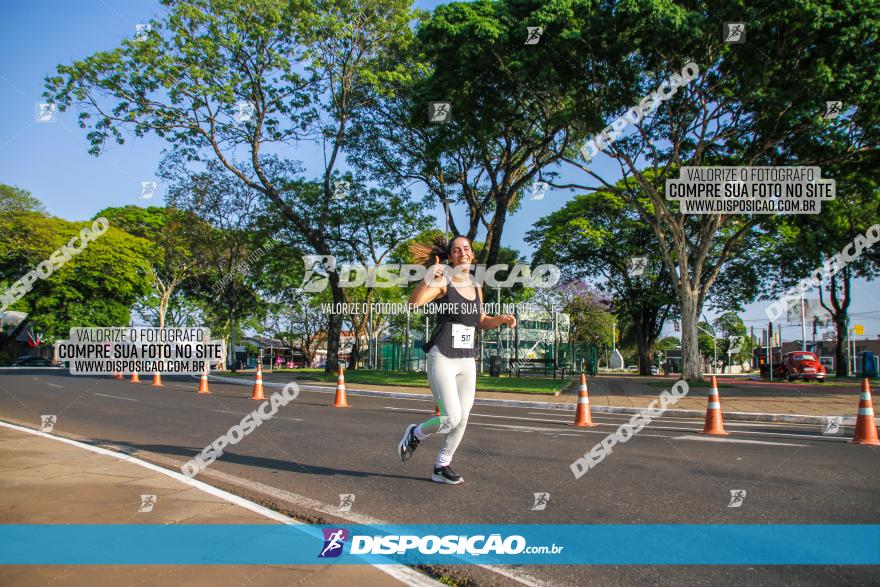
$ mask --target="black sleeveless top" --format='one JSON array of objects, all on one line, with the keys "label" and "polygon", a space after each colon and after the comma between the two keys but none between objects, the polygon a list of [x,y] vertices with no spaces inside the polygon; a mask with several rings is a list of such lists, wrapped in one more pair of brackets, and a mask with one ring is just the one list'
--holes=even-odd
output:
[{"label": "black sleeveless top", "polygon": [[422,347],[425,353],[429,352],[432,347],[436,346],[443,355],[450,358],[474,358],[476,332],[482,312],[482,304],[476,284],[474,285],[475,299],[470,301],[462,295],[455,286],[450,283],[447,287],[446,293],[428,304],[434,304],[437,317],[437,323],[429,339]]}]

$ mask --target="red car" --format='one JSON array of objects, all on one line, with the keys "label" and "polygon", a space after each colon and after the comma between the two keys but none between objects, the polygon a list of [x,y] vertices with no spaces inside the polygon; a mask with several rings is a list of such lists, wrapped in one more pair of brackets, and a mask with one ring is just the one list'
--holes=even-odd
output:
[{"label": "red car", "polygon": [[805,380],[815,380],[819,382],[824,382],[827,374],[826,368],[820,363],[818,358],[813,352],[799,351],[793,351],[785,354],[782,359],[781,373],[789,382],[799,378]]}]

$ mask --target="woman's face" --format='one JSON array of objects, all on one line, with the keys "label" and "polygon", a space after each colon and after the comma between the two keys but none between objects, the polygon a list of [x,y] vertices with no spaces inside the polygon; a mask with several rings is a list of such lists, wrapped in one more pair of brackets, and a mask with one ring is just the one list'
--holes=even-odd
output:
[{"label": "woman's face", "polygon": [[450,252],[450,260],[453,266],[453,267],[465,264],[469,264],[473,263],[474,255],[469,241],[466,238],[460,237],[453,240]]}]

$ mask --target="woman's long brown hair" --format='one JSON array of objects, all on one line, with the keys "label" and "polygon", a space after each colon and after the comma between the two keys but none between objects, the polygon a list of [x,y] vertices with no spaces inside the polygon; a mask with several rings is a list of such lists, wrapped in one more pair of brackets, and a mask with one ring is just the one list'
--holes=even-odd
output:
[{"label": "woman's long brown hair", "polygon": [[436,256],[440,258],[441,262],[449,259],[449,252],[451,243],[458,238],[463,238],[467,239],[470,245],[470,241],[466,236],[460,235],[456,235],[449,241],[443,236],[435,237],[431,245],[427,245],[419,243],[412,243],[408,246],[409,250],[413,257],[415,263],[425,265],[433,265]]}]

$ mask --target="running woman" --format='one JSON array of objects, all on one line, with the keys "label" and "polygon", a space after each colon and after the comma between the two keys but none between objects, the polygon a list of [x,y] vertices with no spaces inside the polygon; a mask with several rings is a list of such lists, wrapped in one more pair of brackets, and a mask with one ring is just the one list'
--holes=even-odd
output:
[{"label": "running woman", "polygon": [[[483,294],[470,277],[470,270],[474,257],[470,241],[465,236],[456,236],[448,243],[442,238],[435,240],[434,246],[415,245],[411,247],[417,263],[423,264],[433,257],[435,262],[428,270],[424,279],[410,295],[409,301],[415,308],[433,302],[437,304],[437,324],[423,349],[427,354],[427,377],[441,415],[433,417],[420,424],[409,424],[397,448],[401,461],[407,461],[423,439],[442,428],[447,432],[435,461],[432,480],[439,483],[458,484],[464,481],[451,467],[452,458],[463,436],[475,395],[476,371],[474,342],[476,329],[489,330],[505,324],[512,328],[517,324],[513,314],[490,317],[483,313]],[[441,259],[450,261],[454,271],[450,280],[444,278],[449,267],[441,263]]]}]

